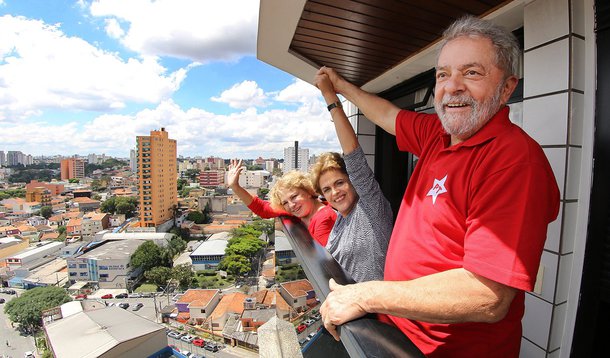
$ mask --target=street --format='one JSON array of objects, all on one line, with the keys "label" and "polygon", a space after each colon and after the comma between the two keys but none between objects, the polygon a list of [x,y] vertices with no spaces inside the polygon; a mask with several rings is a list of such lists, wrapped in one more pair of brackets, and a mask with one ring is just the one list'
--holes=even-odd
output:
[{"label": "street", "polygon": [[17,296],[13,295],[9,295],[4,293],[0,293],[0,297],[5,299],[6,303],[0,305],[0,337],[2,337],[0,347],[0,357],[13,357],[11,358],[23,357],[25,352],[29,351],[36,352],[34,344],[34,340],[32,336],[24,336],[16,329],[12,327],[10,321],[4,312],[4,306],[11,300]]}]

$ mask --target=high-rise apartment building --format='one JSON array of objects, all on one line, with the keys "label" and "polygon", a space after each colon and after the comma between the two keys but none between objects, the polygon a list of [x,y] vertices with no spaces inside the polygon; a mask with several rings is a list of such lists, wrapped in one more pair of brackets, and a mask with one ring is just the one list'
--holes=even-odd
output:
[{"label": "high-rise apartment building", "polygon": [[177,203],[177,172],[176,168],[177,156],[177,140],[170,139],[165,129],[150,131],[150,136],[137,136],[138,177],[140,216],[140,227],[155,227],[173,218],[173,208]]},{"label": "high-rise apartment building", "polygon": [[0,151],[0,166],[4,166],[6,165],[5,162],[6,162],[5,155],[4,151]]},{"label": "high-rise apartment building", "polygon": [[130,152],[130,169],[134,174],[137,170],[138,161],[137,158],[137,149],[131,149]]},{"label": "high-rise apartment building", "polygon": [[295,169],[300,170],[305,172],[308,170],[309,154],[309,149],[299,148],[298,141],[295,141],[294,147],[290,147],[284,148],[284,161],[283,172],[285,173]]},{"label": "high-rise apartment building", "polygon": [[8,166],[12,166],[21,164],[25,164],[25,154],[20,151],[8,151],[6,157],[6,165]]},{"label": "high-rise apartment building", "polygon": [[63,159],[60,164],[61,180],[77,179],[81,179],[85,177],[85,162],[83,159],[75,158],[69,158],[67,159]]}]

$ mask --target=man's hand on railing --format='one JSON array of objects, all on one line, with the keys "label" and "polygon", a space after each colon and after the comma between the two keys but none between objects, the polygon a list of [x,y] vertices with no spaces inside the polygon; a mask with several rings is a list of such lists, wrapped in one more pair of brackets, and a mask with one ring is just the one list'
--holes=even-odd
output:
[{"label": "man's hand on railing", "polygon": [[330,292],[320,309],[323,320],[324,326],[331,335],[338,341],[341,339],[336,327],[337,326],[363,316],[367,313],[365,308],[361,304],[364,302],[363,295],[366,291],[363,292],[362,287],[365,283],[358,284],[344,285],[337,284],[332,277],[329,281]]}]

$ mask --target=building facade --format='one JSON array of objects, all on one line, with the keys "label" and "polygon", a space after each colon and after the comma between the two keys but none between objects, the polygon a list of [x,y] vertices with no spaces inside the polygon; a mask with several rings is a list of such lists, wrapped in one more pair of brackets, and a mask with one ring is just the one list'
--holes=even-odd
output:
[{"label": "building facade", "polygon": [[177,140],[170,139],[165,129],[150,131],[150,136],[137,136],[139,206],[140,210],[139,217],[141,227],[156,227],[173,218],[173,208],[177,206],[177,190],[176,186],[177,178],[176,164],[177,160]]},{"label": "building facade", "polygon": [[81,159],[77,158],[70,158],[66,159],[63,159],[60,164],[61,180],[77,179],[81,179],[85,177],[85,161]]},{"label": "building facade", "polygon": [[206,170],[199,173],[199,182],[200,186],[205,187],[212,187],[212,188],[223,185],[225,182],[225,170]]},{"label": "building facade", "polygon": [[293,147],[284,148],[284,155],[283,172],[286,173],[292,170],[298,170],[306,172],[308,170],[309,156],[309,149],[299,147],[298,141],[296,141]]}]

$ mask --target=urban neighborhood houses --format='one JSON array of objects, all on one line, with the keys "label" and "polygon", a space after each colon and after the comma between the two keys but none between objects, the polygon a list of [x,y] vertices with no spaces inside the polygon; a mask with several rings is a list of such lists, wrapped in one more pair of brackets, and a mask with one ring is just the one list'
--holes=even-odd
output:
[{"label": "urban neighborhood houses", "polygon": [[[296,326],[311,315],[319,304],[312,287],[297,268],[298,262],[284,234],[276,230],[272,222],[250,239],[259,242],[261,247],[241,270],[234,272],[227,268],[226,256],[237,230],[261,221],[226,187],[228,160],[219,157],[185,158],[177,156],[177,142],[162,128],[135,138],[135,147],[126,159],[103,155],[37,157],[11,155],[11,162],[0,166],[0,281],[2,287],[23,294],[35,288],[62,287],[73,301],[45,310],[41,316],[48,347],[56,357],[93,356],[150,356],[170,352],[172,340],[188,331],[190,336],[254,351],[258,350],[257,330],[272,318],[277,317]],[[296,168],[306,168],[310,160],[307,149],[299,148],[295,141],[295,147],[284,150],[291,158],[251,160],[238,180],[249,193],[265,198],[277,175]],[[155,283],[149,271],[162,261],[171,272],[186,268],[188,279],[170,278],[163,284]],[[134,265],[134,256],[138,251],[153,250],[170,253],[159,257],[151,264]],[[16,181],[27,166],[36,164],[52,177],[35,177],[26,182]],[[121,296],[130,301],[119,302]]]}]

